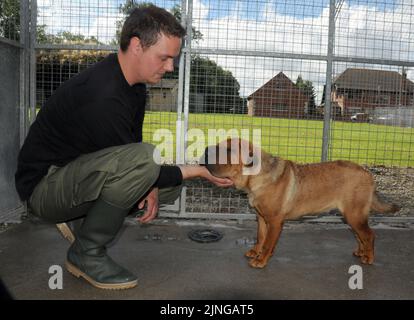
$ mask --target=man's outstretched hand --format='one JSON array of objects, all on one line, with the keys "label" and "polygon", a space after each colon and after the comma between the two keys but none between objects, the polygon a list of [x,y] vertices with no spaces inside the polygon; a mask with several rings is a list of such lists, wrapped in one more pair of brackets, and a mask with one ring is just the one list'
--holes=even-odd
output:
[{"label": "man's outstretched hand", "polygon": [[191,178],[200,177],[204,178],[208,180],[216,185],[220,187],[228,187],[233,185],[233,183],[230,179],[226,178],[219,178],[212,175],[205,166],[193,165],[187,165],[183,166],[179,166],[181,170],[183,176],[183,180]]},{"label": "man's outstretched hand", "polygon": [[[216,185],[220,187],[229,187],[233,185],[233,183],[230,179],[224,178],[219,178],[214,176],[208,171],[206,167],[197,165],[185,165],[179,167],[182,173],[183,180],[193,178],[199,177],[204,178]],[[142,223],[147,223],[151,221],[156,218],[158,212],[159,206],[159,201],[158,196],[159,192],[158,188],[155,188],[139,203],[138,208],[143,209],[146,203],[146,209],[144,214],[137,220]]]}]

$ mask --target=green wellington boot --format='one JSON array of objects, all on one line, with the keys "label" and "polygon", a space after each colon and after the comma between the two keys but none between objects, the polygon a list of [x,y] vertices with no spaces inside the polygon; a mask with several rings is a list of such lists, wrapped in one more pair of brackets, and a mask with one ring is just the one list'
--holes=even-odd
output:
[{"label": "green wellington boot", "polygon": [[83,278],[96,287],[104,289],[127,289],[137,286],[137,278],[131,273],[112,260],[106,253],[106,246],[113,241],[122,226],[124,220],[129,210],[121,209],[113,206],[100,199],[98,199],[85,218],[81,227],[75,230],[75,239],[68,251],[66,265],[67,270],[75,276]]}]

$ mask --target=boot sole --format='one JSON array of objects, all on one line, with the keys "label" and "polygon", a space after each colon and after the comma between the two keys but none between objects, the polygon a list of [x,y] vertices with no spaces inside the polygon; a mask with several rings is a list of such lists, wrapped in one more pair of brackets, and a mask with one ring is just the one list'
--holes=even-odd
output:
[{"label": "boot sole", "polygon": [[135,280],[128,282],[116,284],[107,284],[98,282],[94,280],[75,266],[68,261],[66,261],[65,264],[66,269],[73,275],[78,278],[81,277],[83,278],[92,285],[97,288],[103,289],[116,290],[129,289],[134,287],[137,286],[137,280]]},{"label": "boot sole", "polygon": [[75,237],[72,231],[66,223],[59,223],[61,224],[56,224],[56,226],[64,238],[68,240],[71,244],[72,243],[75,241]]}]

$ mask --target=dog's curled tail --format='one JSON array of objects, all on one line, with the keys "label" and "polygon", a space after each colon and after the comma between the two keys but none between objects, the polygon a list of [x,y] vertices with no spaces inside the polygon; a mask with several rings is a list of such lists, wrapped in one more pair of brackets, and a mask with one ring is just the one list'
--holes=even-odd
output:
[{"label": "dog's curled tail", "polygon": [[394,204],[391,204],[385,203],[379,200],[376,194],[374,194],[373,197],[371,205],[371,209],[377,212],[382,213],[392,213],[396,212],[400,210],[400,207]]}]

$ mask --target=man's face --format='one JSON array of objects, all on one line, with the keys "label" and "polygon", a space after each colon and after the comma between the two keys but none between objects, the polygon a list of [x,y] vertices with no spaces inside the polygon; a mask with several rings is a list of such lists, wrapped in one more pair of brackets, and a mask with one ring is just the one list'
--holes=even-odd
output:
[{"label": "man's face", "polygon": [[178,56],[181,48],[181,39],[176,37],[169,37],[161,33],[161,35],[156,44],[146,48],[142,48],[138,53],[138,58],[139,62],[136,70],[140,80],[140,82],[152,84],[158,83],[166,72],[172,72],[174,69],[174,58]]}]

